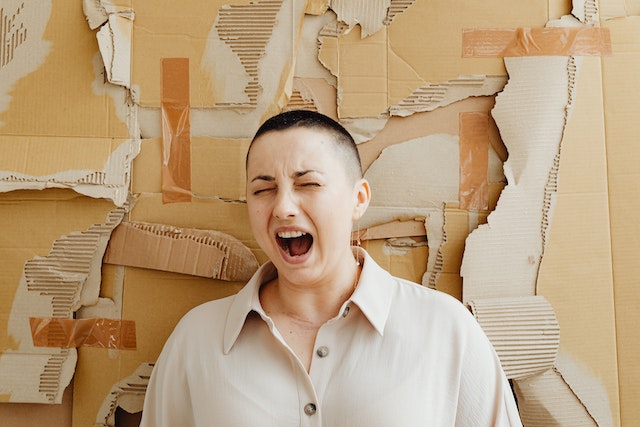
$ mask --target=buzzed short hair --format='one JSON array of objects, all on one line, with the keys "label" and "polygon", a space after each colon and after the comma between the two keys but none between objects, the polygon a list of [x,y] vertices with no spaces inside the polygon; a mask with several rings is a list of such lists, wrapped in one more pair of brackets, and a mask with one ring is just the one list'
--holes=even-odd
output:
[{"label": "buzzed short hair", "polygon": [[248,165],[248,159],[253,143],[261,136],[269,132],[285,130],[298,127],[313,129],[317,129],[325,132],[331,135],[335,146],[342,155],[346,171],[348,176],[353,178],[354,182],[363,177],[361,161],[357,146],[353,138],[350,134],[341,124],[329,117],[320,113],[308,110],[291,110],[275,115],[264,122],[259,128],[255,134],[248,148],[246,160],[246,165]]}]

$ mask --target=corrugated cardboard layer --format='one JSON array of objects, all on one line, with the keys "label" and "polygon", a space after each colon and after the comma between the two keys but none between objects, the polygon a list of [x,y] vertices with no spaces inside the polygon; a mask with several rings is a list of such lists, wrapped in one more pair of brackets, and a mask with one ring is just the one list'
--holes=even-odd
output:
[{"label": "corrugated cardboard layer", "polygon": [[504,86],[507,80],[506,76],[490,76],[476,75],[474,76],[465,76],[439,84],[428,84],[418,88],[408,96],[396,104],[390,106],[389,113],[392,116],[407,116],[417,112],[432,111],[436,109],[471,96],[491,96],[499,92]]},{"label": "corrugated cardboard layer", "polygon": [[487,335],[498,355],[507,379],[519,379],[542,373],[547,370],[553,368],[556,358],[560,341],[560,330],[553,309],[543,297],[538,296],[514,298],[495,298],[472,300],[467,303],[479,324]]},{"label": "corrugated cardboard layer", "polygon": [[[74,311],[82,304],[94,304],[98,298],[101,262],[110,232],[121,220],[125,212],[125,208],[117,208],[109,213],[102,224],[94,224],[84,231],[74,232],[58,238],[47,255],[34,257],[26,261],[11,304],[7,321],[7,336],[0,357],[0,393],[7,395],[6,400],[20,402],[59,403],[64,389],[71,379],[76,359],[76,349],[58,349],[34,347],[29,326],[29,317],[48,317],[71,318]],[[43,202],[35,204],[45,208],[46,215],[54,211],[59,203],[63,213],[67,200],[54,198],[52,203]],[[19,229],[21,223],[28,228],[33,226],[26,217],[12,224]],[[75,214],[80,215],[84,210],[78,209]],[[10,284],[3,282],[3,288]],[[74,218],[76,222],[82,221]]]},{"label": "corrugated cardboard layer", "polygon": [[247,281],[258,268],[258,263],[251,251],[238,240],[230,235],[212,230],[203,230],[180,228],[167,225],[136,222],[124,222],[113,231],[104,258],[104,262],[174,272],[230,281]]},{"label": "corrugated cardboard layer", "polygon": [[[0,121],[2,136],[0,147],[13,155],[1,157],[9,163],[0,165],[0,191],[54,187],[67,187],[91,196],[108,198],[120,205],[126,201],[131,161],[139,150],[135,127],[135,113],[124,103],[116,105],[125,99],[124,89],[104,84],[103,69],[94,66],[99,57],[94,35],[87,27],[80,9],[73,3],[55,4],[12,1],[1,6],[5,19],[11,19],[16,33],[7,33],[10,37],[19,36],[24,32],[23,42],[15,45],[10,52],[4,51],[5,63],[0,68]],[[69,58],[74,58],[74,66],[69,66]]]},{"label": "corrugated cardboard layer", "polygon": [[115,427],[115,414],[117,407],[121,407],[129,413],[141,412],[143,406],[145,393],[151,373],[153,368],[153,364],[144,363],[139,366],[133,374],[123,379],[111,388],[108,398],[104,401],[95,421],[95,426]]}]

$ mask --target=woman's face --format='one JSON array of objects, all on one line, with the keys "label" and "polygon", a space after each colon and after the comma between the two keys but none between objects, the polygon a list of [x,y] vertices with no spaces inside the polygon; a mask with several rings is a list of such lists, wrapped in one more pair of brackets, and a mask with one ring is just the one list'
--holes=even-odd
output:
[{"label": "woman's face", "polygon": [[355,183],[349,178],[343,161],[338,157],[340,153],[328,132],[320,130],[301,127],[268,132],[254,141],[247,161],[247,203],[251,227],[258,243],[278,269],[280,277],[292,282],[306,285],[320,282],[335,274],[339,274],[354,263],[350,247],[350,236],[353,220],[360,217],[369,201],[369,190],[367,182],[362,179]]}]

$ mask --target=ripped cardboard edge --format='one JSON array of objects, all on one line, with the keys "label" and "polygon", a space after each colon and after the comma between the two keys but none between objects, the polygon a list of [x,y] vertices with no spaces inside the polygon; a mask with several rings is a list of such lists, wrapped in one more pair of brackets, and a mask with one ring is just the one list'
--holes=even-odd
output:
[{"label": "ripped cardboard edge", "polygon": [[233,236],[218,231],[181,228],[169,225],[140,222],[124,222],[113,231],[104,258],[104,263],[115,264],[173,272],[229,281],[248,281],[259,266],[256,258],[250,249]]},{"label": "ripped cardboard edge", "polygon": [[[104,167],[100,170],[85,170],[79,169],[62,171],[47,175],[32,175],[9,170],[0,171],[0,192],[7,192],[20,189],[33,190],[40,190],[50,188],[68,188],[86,196],[111,200],[115,205],[120,207],[125,205],[128,199],[133,158],[139,153],[141,140],[137,138],[122,141],[105,160]],[[25,151],[28,147],[28,138],[11,138],[18,144],[25,145]],[[95,145],[104,144],[103,140],[97,140]]]},{"label": "ripped cardboard edge", "polygon": [[601,427],[613,427],[614,423],[612,418],[606,391],[600,381],[574,361],[564,352],[560,350],[557,357],[556,366],[540,374],[514,380],[514,390],[519,403],[519,412],[524,425],[575,425]]},{"label": "ripped cardboard edge", "polygon": [[0,356],[0,394],[8,395],[8,401],[28,403],[61,403],[64,389],[69,385],[74,372],[77,359],[77,349],[71,348],[35,347],[31,339],[30,317],[72,319],[74,311],[85,305],[95,304],[98,299],[102,260],[108,237],[113,229],[122,221],[129,208],[129,203],[108,213],[105,223],[93,225],[86,230],[63,236],[55,241],[48,255],[27,261],[11,307],[8,323],[7,334],[17,343],[16,348],[5,350]]},{"label": "ripped cardboard edge", "polygon": [[426,84],[418,88],[408,96],[398,103],[389,107],[389,115],[393,116],[406,117],[412,114],[422,112],[432,111],[438,108],[446,106],[471,96],[491,96],[501,91],[504,87],[507,81],[507,76],[466,75],[440,84]]},{"label": "ripped cardboard edge", "polygon": [[[554,207],[554,197],[545,197],[545,191],[553,193],[553,187],[548,183],[557,179],[555,166],[566,124],[570,117],[575,88],[575,80],[580,68],[579,58],[559,56],[549,57],[530,57],[504,58],[510,78],[503,92],[497,96],[495,108],[491,111],[510,155],[504,166],[507,185],[503,190],[495,210],[488,217],[488,223],[481,226],[468,236],[460,273],[464,280],[463,301],[480,298],[535,295],[536,280],[544,248],[545,237]],[[507,271],[500,267],[506,264],[512,267]],[[537,147],[534,153],[530,147]],[[510,236],[520,236],[516,240]]]},{"label": "ripped cardboard edge", "polygon": [[129,413],[134,413],[141,412],[143,408],[145,394],[154,365],[149,363],[143,363],[137,368],[133,374],[114,384],[108,394],[105,398],[97,414],[95,424],[102,427],[115,427],[115,417],[116,409],[120,407]]}]

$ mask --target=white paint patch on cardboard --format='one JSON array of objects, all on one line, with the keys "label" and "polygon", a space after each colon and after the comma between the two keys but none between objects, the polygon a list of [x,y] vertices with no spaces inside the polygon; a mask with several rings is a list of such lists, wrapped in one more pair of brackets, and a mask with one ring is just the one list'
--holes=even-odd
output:
[{"label": "white paint patch on cardboard", "polygon": [[[0,112],[6,111],[9,107],[12,98],[11,94],[14,84],[19,80],[40,67],[44,62],[51,49],[51,42],[44,40],[44,35],[51,12],[52,6],[51,0],[34,1],[16,0],[3,0],[0,6],[0,13],[2,17],[0,24],[0,44],[3,48],[3,54],[0,58]],[[0,128],[4,125],[0,121]]]},{"label": "white paint patch on cardboard", "polygon": [[558,154],[571,100],[572,82],[578,67],[572,66],[569,57],[522,57],[504,59],[510,78],[503,92],[497,97],[493,115],[510,156],[504,166],[507,185],[501,195],[496,208],[488,217],[488,224],[480,226],[467,239],[461,270],[464,281],[463,300],[492,297],[530,296],[535,294],[535,286],[539,265],[543,251],[543,238],[545,231],[542,223],[545,210],[545,191]]}]

